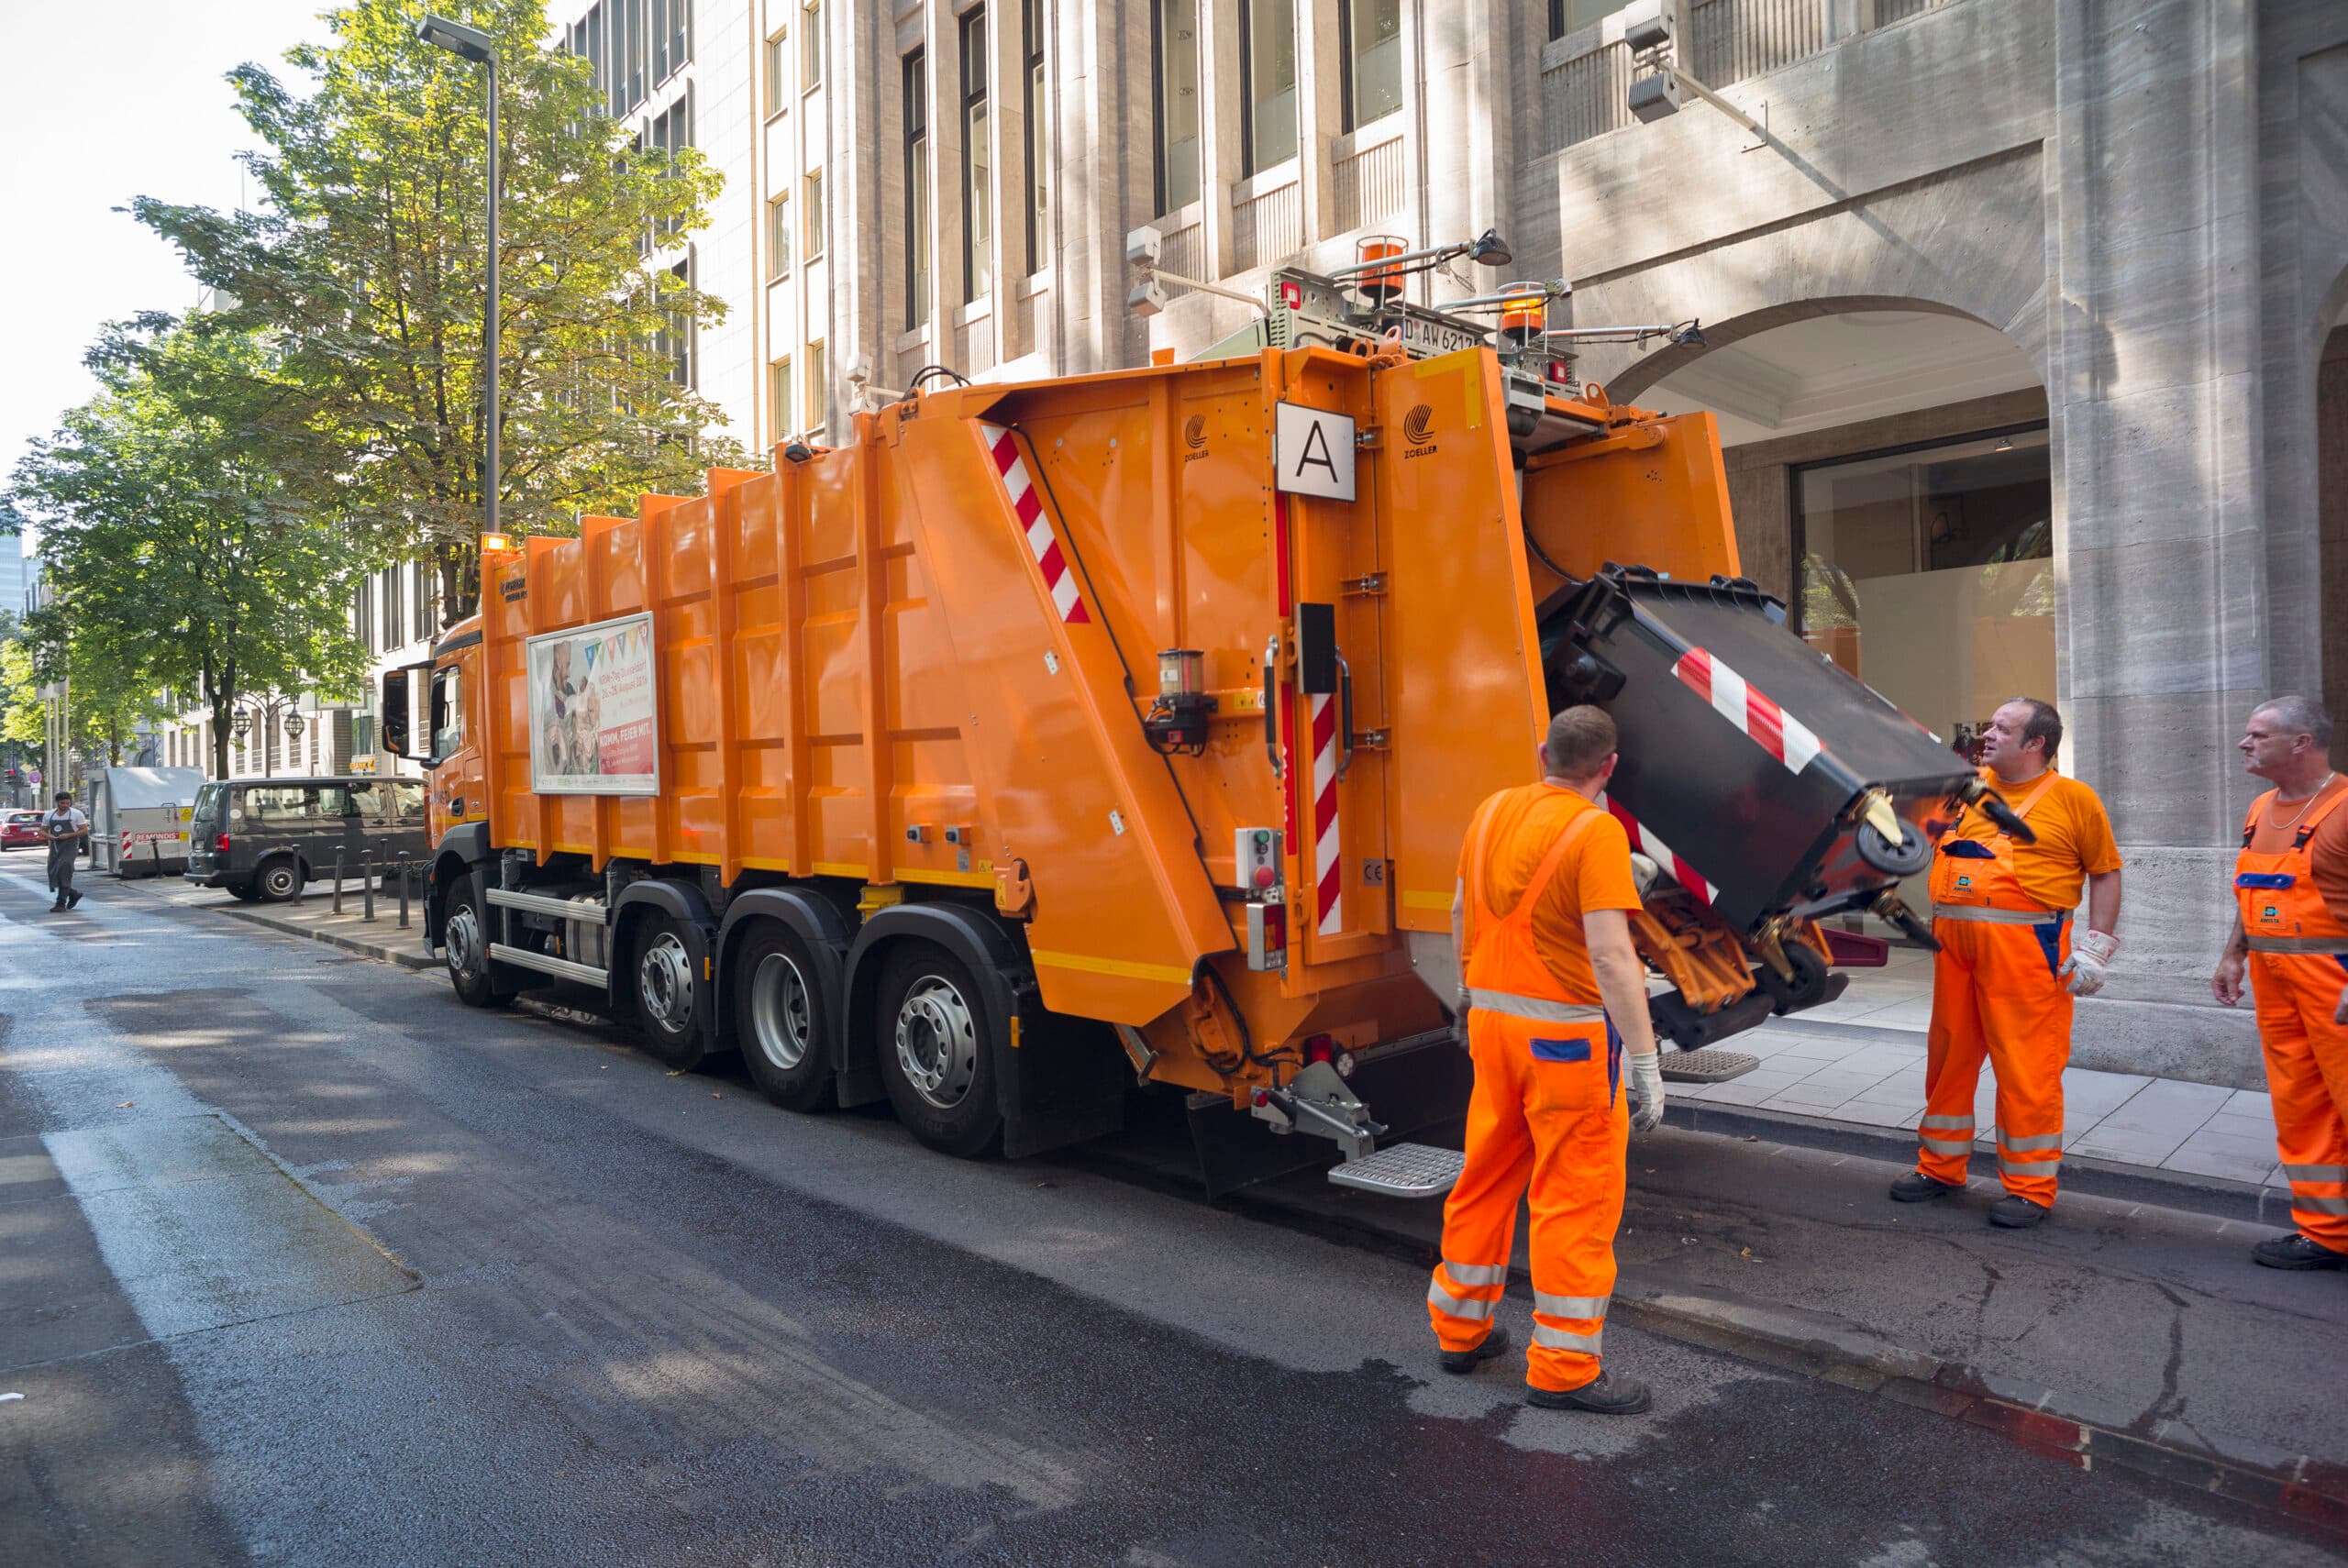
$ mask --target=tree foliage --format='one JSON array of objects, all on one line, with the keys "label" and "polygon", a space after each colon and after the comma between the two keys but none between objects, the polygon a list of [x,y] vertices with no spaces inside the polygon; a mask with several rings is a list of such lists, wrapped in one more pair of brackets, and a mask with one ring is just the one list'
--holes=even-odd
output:
[{"label": "tree foliage", "polygon": [[[483,488],[486,129],[483,68],[415,39],[421,0],[360,0],[324,17],[332,42],[287,56],[312,88],[305,96],[258,65],[230,73],[241,113],[265,146],[248,160],[266,198],[264,210],[229,214],[140,197],[135,215],[184,250],[194,271],[227,302],[218,328],[267,334],[282,349],[274,375],[298,396],[271,412],[296,443],[283,478],[310,506],[351,526],[379,559],[434,558],[440,567],[445,617],[468,612]],[[602,106],[586,61],[549,50],[543,0],[433,0],[434,7],[500,38],[501,522],[518,532],[563,532],[581,511],[632,510],[639,491],[697,487],[702,466],[741,463],[737,444],[704,435],[723,415],[674,380],[678,350],[693,326],[717,321],[723,307],[683,275],[683,236],[701,226],[720,182],[696,151],[639,148]]]},{"label": "tree foliage", "polygon": [[281,380],[274,357],[254,339],[214,329],[113,337],[110,351],[92,357],[103,388],[97,399],[68,413],[54,436],[33,444],[15,472],[6,504],[40,525],[51,593],[25,627],[39,679],[69,679],[72,712],[114,758],[140,718],[162,716],[157,693],[168,690],[197,699],[213,717],[216,776],[226,777],[229,712],[242,692],[351,688],[364,667],[364,652],[350,634],[346,613],[359,561],[345,536],[282,480],[279,445],[268,433],[288,429],[282,412],[303,394]]}]

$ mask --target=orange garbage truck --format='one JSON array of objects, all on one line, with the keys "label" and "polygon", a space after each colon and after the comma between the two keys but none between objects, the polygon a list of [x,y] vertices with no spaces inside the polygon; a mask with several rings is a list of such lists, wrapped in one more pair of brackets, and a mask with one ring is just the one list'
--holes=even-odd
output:
[{"label": "orange garbage truck", "polygon": [[1891,890],[1930,856],[1929,833],[1977,783],[1962,758],[1785,630],[1782,606],[1741,576],[1713,418],[1625,408],[1462,330],[1312,331],[1314,313],[1409,310],[1313,279],[1314,293],[1252,352],[1028,384],[940,385],[858,415],[838,446],[778,447],[772,472],[712,471],[700,497],[644,496],[637,517],[585,516],[574,536],[483,540],[479,614],[443,634],[428,664],[385,678],[386,744],[428,764],[434,844],[424,929],[463,1001],[488,1007],[537,986],[582,986],[674,1066],[737,1049],[763,1092],[795,1111],[888,1099],[919,1142],[957,1154],[1026,1154],[1117,1130],[1138,1084],[1186,1092],[1218,1186],[1316,1152],[1351,1186],[1429,1196],[1448,1187],[1457,1156],[1396,1139],[1461,1111],[1468,1071],[1448,1032],[1457,978],[1449,930],[1461,834],[1486,793],[1528,778],[1551,711],[1591,700],[1616,714],[1625,752],[1608,805],[1632,828],[1650,906],[1636,924],[1662,1036],[1695,1047],[1840,991],[1820,917],[1859,908],[1907,922]]}]

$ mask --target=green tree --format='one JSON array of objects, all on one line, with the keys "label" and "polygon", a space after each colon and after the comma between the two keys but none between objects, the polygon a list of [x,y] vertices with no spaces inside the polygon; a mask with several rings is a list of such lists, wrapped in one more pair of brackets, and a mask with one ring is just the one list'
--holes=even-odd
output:
[{"label": "green tree", "polygon": [[[303,96],[255,64],[229,74],[242,115],[265,146],[248,160],[267,200],[264,211],[230,214],[140,197],[131,211],[184,251],[195,274],[230,302],[220,326],[269,334],[284,347],[277,372],[302,398],[276,412],[300,440],[287,448],[286,480],[316,507],[351,525],[378,559],[429,558],[437,565],[445,619],[471,612],[483,490],[485,71],[415,38],[424,0],[358,0],[324,17],[333,41],[287,55],[315,89]],[[722,315],[717,299],[693,287],[681,248],[721,182],[695,150],[640,147],[610,117],[585,61],[550,50],[543,0],[431,0],[435,7],[501,39],[501,521],[518,532],[566,532],[581,511],[632,511],[642,491],[697,491],[701,467],[741,464],[737,443],[703,434],[724,419],[679,381],[681,345]]]},{"label": "green tree", "polygon": [[239,693],[317,687],[336,695],[354,688],[365,661],[345,614],[360,563],[337,526],[314,515],[281,478],[279,442],[268,433],[288,429],[282,409],[302,395],[281,381],[272,355],[249,337],[172,330],[149,336],[117,334],[93,361],[104,390],[92,403],[69,412],[52,437],[33,443],[16,470],[6,505],[41,526],[51,595],[25,629],[39,679],[67,679],[76,723],[118,748],[163,689],[195,695],[213,718],[215,777],[226,777],[230,713]]}]

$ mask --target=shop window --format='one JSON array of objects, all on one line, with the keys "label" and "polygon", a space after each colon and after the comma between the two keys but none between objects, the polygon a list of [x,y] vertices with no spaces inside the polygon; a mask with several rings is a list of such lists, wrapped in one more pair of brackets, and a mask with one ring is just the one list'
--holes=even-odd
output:
[{"label": "shop window", "polygon": [[1805,640],[1944,739],[1966,745],[2001,701],[2020,693],[2054,701],[2056,637],[2048,432],[2041,425],[1802,468],[1793,473],[1800,570],[1796,618]]}]

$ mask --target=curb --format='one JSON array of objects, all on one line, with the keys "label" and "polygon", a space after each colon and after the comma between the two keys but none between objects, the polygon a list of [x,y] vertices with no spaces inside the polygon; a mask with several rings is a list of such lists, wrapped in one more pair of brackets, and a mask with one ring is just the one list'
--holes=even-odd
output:
[{"label": "curb", "polygon": [[204,912],[211,912],[248,922],[282,933],[319,942],[378,960],[395,964],[411,970],[421,971],[439,968],[438,961],[421,951],[394,947],[331,931],[309,927],[252,910],[205,905],[179,905]]},{"label": "curb", "polygon": [[[2288,1190],[2227,1179],[2125,1165],[2065,1154],[2061,1179],[2064,1189],[2117,1201],[2177,1209],[2287,1231],[2294,1229]],[[1916,1145],[1911,1130],[1876,1127],[1762,1109],[1667,1099],[1665,1124],[1680,1130],[1738,1137],[1760,1137],[1772,1142],[1912,1165]]]}]

